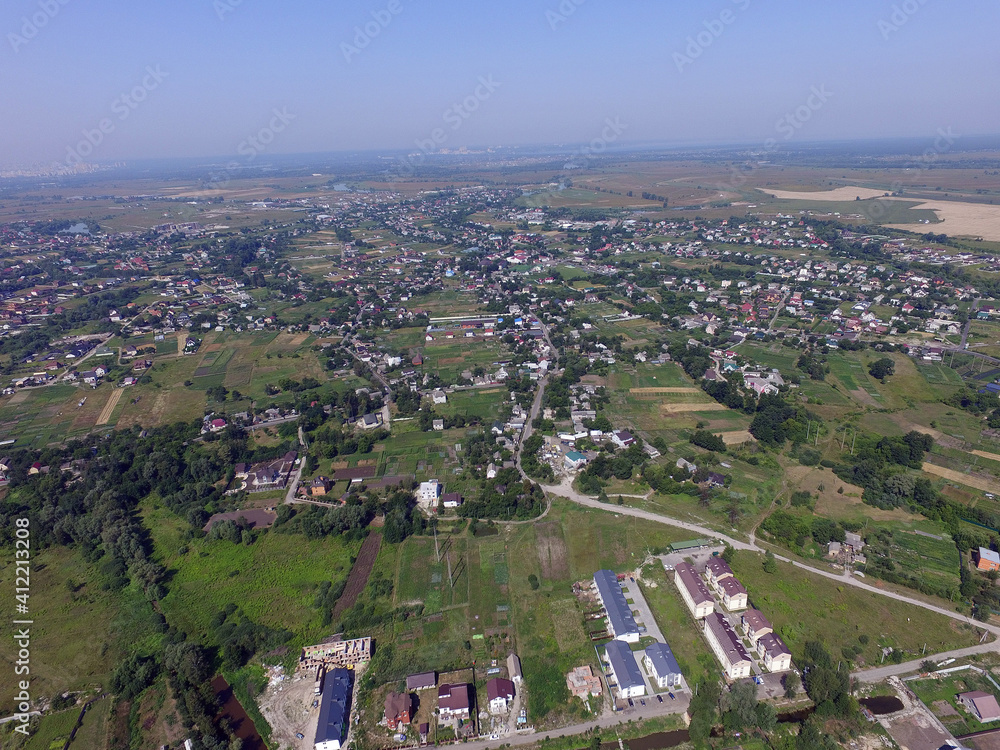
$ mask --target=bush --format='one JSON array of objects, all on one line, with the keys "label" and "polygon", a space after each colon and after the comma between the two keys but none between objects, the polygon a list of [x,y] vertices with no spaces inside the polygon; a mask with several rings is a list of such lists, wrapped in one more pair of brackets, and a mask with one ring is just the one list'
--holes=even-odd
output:
[{"label": "bush", "polygon": [[799,459],[801,464],[809,466],[816,466],[820,461],[821,455],[818,451],[811,449],[804,449],[800,452]]}]

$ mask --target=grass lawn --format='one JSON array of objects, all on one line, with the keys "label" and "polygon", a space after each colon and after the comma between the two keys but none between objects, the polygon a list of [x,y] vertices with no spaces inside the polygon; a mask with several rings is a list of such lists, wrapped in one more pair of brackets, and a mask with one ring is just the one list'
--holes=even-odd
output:
[{"label": "grass lawn", "polygon": [[992,683],[984,676],[971,670],[967,670],[952,675],[944,676],[938,679],[917,680],[908,682],[908,686],[931,710],[956,737],[988,729],[996,729],[995,722],[985,725],[979,722],[974,715],[957,701],[956,695],[964,692],[980,690],[996,696],[1000,693]]},{"label": "grass lawn", "polygon": [[641,588],[661,630],[671,646],[686,681],[691,686],[701,683],[705,678],[716,677],[719,671],[712,653],[677,589],[660,563],[644,567],[642,574]]},{"label": "grass lawn", "polygon": [[154,540],[154,555],[168,570],[171,577],[168,594],[160,604],[168,621],[210,643],[213,637],[209,624],[216,613],[229,603],[236,603],[253,621],[275,628],[288,628],[298,636],[295,643],[313,642],[329,635],[320,625],[320,613],[311,605],[316,589],[324,581],[337,581],[346,577],[361,544],[332,537],[312,541],[296,534],[264,533],[250,546],[217,540],[202,539],[182,542],[180,534],[185,524],[164,508],[148,503],[143,508],[144,521]]},{"label": "grass lawn", "polygon": [[[5,739],[3,748],[24,748],[24,750],[50,750],[63,747],[76,723],[79,713],[79,708],[73,708],[53,714],[49,714],[42,717],[36,730],[24,744],[20,744],[16,738],[21,735],[15,735],[9,746]],[[74,742],[74,746],[83,748],[81,744]]]},{"label": "grass lawn", "polygon": [[915,606],[893,600],[815,575],[786,563],[778,563],[778,574],[769,574],[763,571],[763,556],[747,552],[737,552],[732,568],[750,594],[751,605],[761,610],[770,619],[793,652],[793,658],[800,658],[806,640],[819,639],[838,656],[837,647],[860,645],[859,636],[867,636],[869,641],[855,664],[873,664],[879,659],[877,650],[880,645],[889,646],[909,652],[911,659],[926,645],[928,654],[976,644],[978,637],[970,627]]},{"label": "grass lawn", "polygon": [[498,387],[491,388],[462,391],[449,394],[447,404],[433,405],[434,412],[439,415],[452,416],[460,414],[468,418],[479,418],[485,420],[492,420],[497,418],[500,405],[508,400],[506,389]]}]

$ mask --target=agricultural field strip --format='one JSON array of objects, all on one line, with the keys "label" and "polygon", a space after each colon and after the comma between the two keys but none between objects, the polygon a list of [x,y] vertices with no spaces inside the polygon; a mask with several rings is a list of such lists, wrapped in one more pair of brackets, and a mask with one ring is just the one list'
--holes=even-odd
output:
[{"label": "agricultural field strip", "polygon": [[922,468],[924,472],[986,492],[995,493],[1000,492],[1000,482],[990,480],[933,464],[928,462],[924,462]]}]

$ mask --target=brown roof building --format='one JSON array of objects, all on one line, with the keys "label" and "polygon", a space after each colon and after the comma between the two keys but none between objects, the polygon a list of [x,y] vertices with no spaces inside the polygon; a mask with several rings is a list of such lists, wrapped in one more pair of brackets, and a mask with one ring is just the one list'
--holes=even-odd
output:
[{"label": "brown roof building", "polygon": [[389,729],[394,730],[401,725],[408,725],[411,720],[411,716],[413,701],[411,695],[407,693],[403,694],[391,692],[386,697],[384,703],[385,719]]},{"label": "brown roof building", "polygon": [[438,709],[440,717],[444,721],[455,719],[469,719],[472,700],[472,688],[468,683],[461,684],[441,684],[438,689]]}]

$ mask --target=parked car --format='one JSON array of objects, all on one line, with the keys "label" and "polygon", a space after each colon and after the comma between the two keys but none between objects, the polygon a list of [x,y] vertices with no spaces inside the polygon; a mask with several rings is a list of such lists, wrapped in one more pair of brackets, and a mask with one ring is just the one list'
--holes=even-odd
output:
[{"label": "parked car", "polygon": [[296,733],[295,737],[298,739],[304,739],[304,735],[300,732],[298,733]]},{"label": "parked car", "polygon": [[628,704],[630,707],[634,707],[634,704],[631,698],[628,699]]},{"label": "parked car", "polygon": [[662,696],[660,695],[655,696],[657,697],[658,702],[662,704],[663,702]]},{"label": "parked car", "polygon": [[668,692],[668,694],[671,700],[673,700],[675,699],[675,695],[671,692]]},{"label": "parked car", "polygon": [[643,707],[647,704],[646,703],[644,699],[640,699],[640,702]]}]

